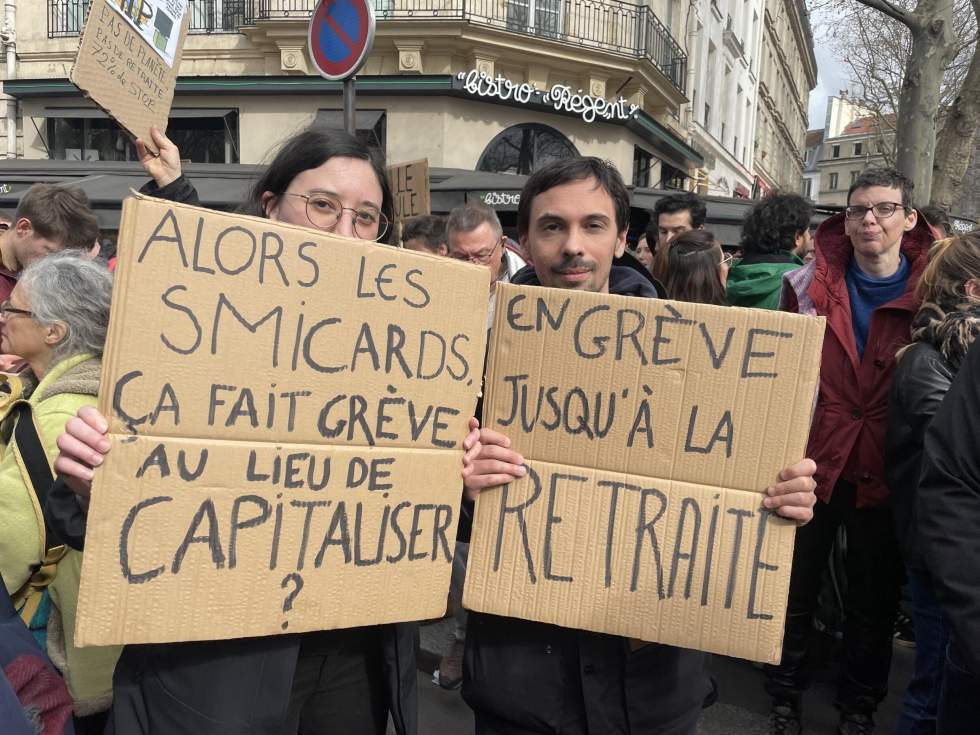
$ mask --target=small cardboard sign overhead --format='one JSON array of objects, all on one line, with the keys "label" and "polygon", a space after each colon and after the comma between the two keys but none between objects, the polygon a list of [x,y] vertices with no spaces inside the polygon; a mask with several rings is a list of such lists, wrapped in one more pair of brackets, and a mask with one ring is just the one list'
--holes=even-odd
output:
[{"label": "small cardboard sign overhead", "polygon": [[187,0],[138,0],[131,2],[116,0],[92,0],[81,39],[77,59],[70,76],[72,82],[85,94],[134,136],[143,140],[151,150],[155,150],[149,132],[151,124],[166,129],[173,98],[183,45],[190,19]]},{"label": "small cardboard sign overhead", "polygon": [[487,378],[485,426],[506,434],[527,462],[527,477],[482,494],[477,502],[464,597],[468,609],[770,662],[779,661],[796,525],[762,509],[762,497],[782,468],[803,459],[818,378],[824,320],[768,311],[633,298],[501,284],[498,292]]},{"label": "small cardboard sign overhead", "polygon": [[401,222],[408,218],[419,215],[426,215],[431,213],[429,168],[427,159],[407,163],[389,166],[387,170],[390,184],[393,192],[395,217],[397,222]]},{"label": "small cardboard sign overhead", "polygon": [[104,360],[100,409],[110,420],[111,450],[94,481],[80,591],[77,640],[84,645],[219,639],[357,626],[436,617],[445,611],[460,496],[461,442],[478,395],[485,347],[486,269],[274,222],[135,197],[124,202],[110,326]]}]

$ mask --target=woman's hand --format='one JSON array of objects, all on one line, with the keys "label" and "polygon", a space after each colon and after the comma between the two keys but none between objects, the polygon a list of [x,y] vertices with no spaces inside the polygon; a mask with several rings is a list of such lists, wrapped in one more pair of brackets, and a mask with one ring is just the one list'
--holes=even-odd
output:
[{"label": "woman's hand", "polygon": [[90,495],[94,468],[100,466],[110,449],[110,442],[107,436],[108,422],[93,406],[81,407],[76,416],[67,422],[64,433],[58,437],[59,454],[54,463],[55,472],[65,479],[66,483],[75,494],[83,508],[87,508]]},{"label": "woman's hand", "polygon": [[784,517],[795,520],[802,526],[809,522],[813,516],[813,507],[817,501],[815,493],[816,483],[813,478],[817,468],[815,463],[810,459],[803,460],[782,470],[779,475],[780,481],[767,489],[763,505],[769,509]]},{"label": "woman's hand", "polygon": [[150,126],[150,132],[151,140],[159,152],[158,154],[152,153],[146,146],[143,140],[137,139],[135,143],[137,154],[147,174],[162,188],[179,178],[182,174],[180,152],[176,145],[163,133],[155,126]]},{"label": "woman's hand", "polygon": [[471,418],[469,424],[470,431],[462,443],[464,451],[462,476],[464,481],[465,497],[473,502],[481,491],[487,488],[501,486],[525,475],[524,460],[522,456],[509,448],[511,443],[508,437],[494,430],[480,428],[477,419]]}]

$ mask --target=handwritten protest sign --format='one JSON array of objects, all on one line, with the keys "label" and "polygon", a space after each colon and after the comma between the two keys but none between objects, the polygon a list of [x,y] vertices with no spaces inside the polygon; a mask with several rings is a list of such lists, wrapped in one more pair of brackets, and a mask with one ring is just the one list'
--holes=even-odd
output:
[{"label": "handwritten protest sign", "polygon": [[431,213],[429,172],[427,159],[391,166],[387,170],[392,187],[396,220],[400,222],[410,217]]},{"label": "handwritten protest sign", "polygon": [[109,336],[105,353],[100,408],[110,418],[111,452],[95,476],[79,602],[78,640],[86,645],[214,639],[336,628],[433,617],[445,611],[460,493],[461,443],[480,388],[485,344],[486,269],[274,222],[135,197],[124,203]]},{"label": "handwritten protest sign", "polygon": [[824,320],[774,312],[503,285],[499,288],[488,371],[485,425],[508,435],[527,462],[527,477],[481,495],[477,502],[464,597],[469,609],[772,662],[779,659],[793,550],[794,524],[762,509],[762,496],[783,467],[803,459],[818,376]]},{"label": "handwritten protest sign", "polygon": [[116,0],[92,0],[79,48],[77,59],[70,76],[74,84],[134,136],[142,139],[151,150],[155,150],[148,131],[152,124],[166,130],[173,98],[182,49],[188,26],[187,0],[138,0],[131,2]]}]

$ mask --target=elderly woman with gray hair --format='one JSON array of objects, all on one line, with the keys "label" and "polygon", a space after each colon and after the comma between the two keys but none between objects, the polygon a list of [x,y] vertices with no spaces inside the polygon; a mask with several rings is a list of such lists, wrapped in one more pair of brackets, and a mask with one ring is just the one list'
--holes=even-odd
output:
[{"label": "elderly woman with gray hair", "polygon": [[0,573],[18,611],[65,678],[72,697],[77,731],[99,731],[111,702],[111,679],[119,648],[75,648],[74,629],[82,553],[65,546],[46,523],[43,510],[52,481],[51,464],[58,453],[57,438],[80,407],[96,404],[110,306],[112,277],[103,264],[68,253],[59,253],[34,262],[22,274],[8,301],[0,304],[0,353],[18,355],[26,361],[29,370],[0,386],[0,511],[4,529],[0,537]]}]

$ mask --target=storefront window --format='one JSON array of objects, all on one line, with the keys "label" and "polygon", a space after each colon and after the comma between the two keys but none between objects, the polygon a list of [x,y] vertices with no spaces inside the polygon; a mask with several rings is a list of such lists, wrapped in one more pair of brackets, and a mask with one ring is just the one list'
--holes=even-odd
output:
[{"label": "storefront window", "polygon": [[[94,117],[49,117],[47,123],[49,157],[56,160],[112,161],[132,161],[137,159],[135,148],[128,134],[124,133],[115,122],[106,118]],[[179,149],[183,160],[199,163],[235,163],[239,162],[237,112],[232,111],[222,116],[196,117],[171,117],[166,133]]]},{"label": "storefront window", "polygon": [[649,187],[650,181],[650,171],[653,165],[653,159],[652,154],[635,145],[634,150],[632,185],[638,187]]},{"label": "storefront window", "polygon": [[661,175],[660,188],[665,189],[669,189],[686,190],[687,173],[680,169],[665,163],[661,163]]},{"label": "storefront window", "polygon": [[483,152],[477,166],[477,170],[499,173],[510,173],[526,175],[552,161],[577,156],[578,152],[572,143],[560,132],[550,127],[540,124],[522,124],[508,128],[496,136]]},{"label": "storefront window", "polygon": [[[386,151],[386,112],[382,110],[358,109],[355,116],[356,135],[364,144],[378,148],[382,152]],[[318,110],[313,124],[319,126],[342,130],[344,129],[343,110]]]}]

